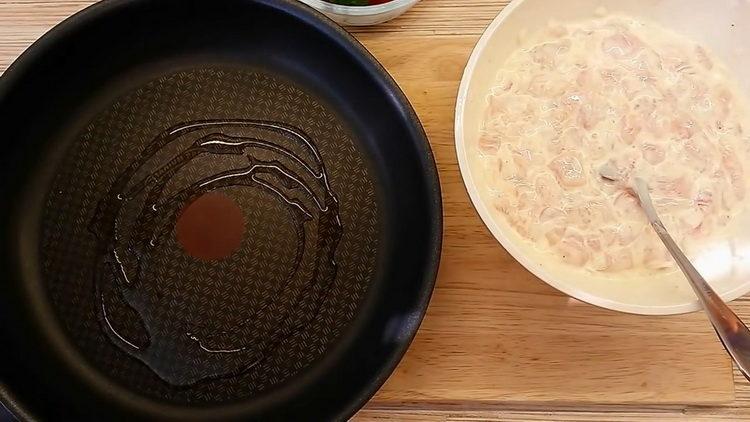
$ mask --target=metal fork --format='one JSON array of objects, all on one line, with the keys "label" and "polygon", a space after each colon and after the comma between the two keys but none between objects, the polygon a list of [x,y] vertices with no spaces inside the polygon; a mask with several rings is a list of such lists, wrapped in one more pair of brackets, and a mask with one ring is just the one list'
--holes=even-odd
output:
[{"label": "metal fork", "polygon": [[[672,238],[659,218],[652,201],[647,182],[639,177],[634,177],[632,186],[628,186],[636,194],[645,213],[650,223],[686,277],[707,314],[712,325],[725,348],[737,366],[745,377],[750,381],[750,331],[747,327],[716,293],[699,273]],[[609,180],[622,183],[617,173],[610,168],[604,167],[599,171],[602,177]]]}]

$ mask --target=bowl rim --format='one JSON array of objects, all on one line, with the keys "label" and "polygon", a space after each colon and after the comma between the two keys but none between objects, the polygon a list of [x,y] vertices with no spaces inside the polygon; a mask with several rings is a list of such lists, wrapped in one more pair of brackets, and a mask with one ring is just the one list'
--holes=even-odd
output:
[{"label": "bowl rim", "polygon": [[[487,206],[480,196],[477,186],[471,172],[464,134],[464,117],[469,90],[477,65],[484,54],[490,40],[501,26],[525,0],[512,0],[493,20],[485,30],[473,50],[464,70],[458,92],[455,113],[455,144],[459,168],[466,189],[472,204],[484,224],[504,249],[529,272],[550,286],[567,295],[592,305],[611,310],[640,315],[671,315],[688,313],[702,309],[697,298],[691,302],[669,305],[641,305],[621,302],[596,295],[558,279],[528,256],[515,241],[506,235],[506,231],[498,225]],[[750,283],[744,283],[720,294],[723,300],[729,301],[739,298],[750,291]]]},{"label": "bowl rim", "polygon": [[362,6],[352,6],[330,3],[324,0],[301,0],[302,2],[323,12],[341,15],[356,16],[368,16],[388,13],[403,8],[411,7],[420,0],[392,0],[386,3],[374,5]]}]

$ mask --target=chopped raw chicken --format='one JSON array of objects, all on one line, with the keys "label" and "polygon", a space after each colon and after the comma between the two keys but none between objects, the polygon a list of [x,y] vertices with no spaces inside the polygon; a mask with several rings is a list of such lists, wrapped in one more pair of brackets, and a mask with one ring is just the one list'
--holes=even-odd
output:
[{"label": "chopped raw chicken", "polygon": [[670,257],[648,225],[636,198],[620,184],[602,181],[597,170],[606,164],[624,181],[636,174],[648,180],[656,206],[673,237],[680,242],[699,240],[723,228],[744,208],[750,165],[750,137],[743,135],[743,128],[750,127],[749,113],[725,67],[705,48],[654,25],[616,15],[568,25],[552,24],[508,58],[488,99],[485,123],[478,141],[479,155],[488,162],[486,184],[495,197],[495,208],[517,232],[538,247],[553,252],[563,263],[602,272],[617,272],[640,268],[659,270],[674,266]]}]

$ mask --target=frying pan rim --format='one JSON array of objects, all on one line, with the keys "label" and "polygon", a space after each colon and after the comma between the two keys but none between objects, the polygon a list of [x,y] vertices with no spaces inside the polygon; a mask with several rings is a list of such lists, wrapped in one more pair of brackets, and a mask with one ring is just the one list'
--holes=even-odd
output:
[{"label": "frying pan rim", "polygon": [[[353,56],[368,74],[377,75],[376,80],[387,95],[391,95],[409,124],[407,128],[419,156],[419,165],[429,200],[427,205],[433,212],[429,219],[430,243],[425,249],[420,283],[423,287],[416,303],[418,314],[415,323],[403,342],[394,349],[389,360],[383,361],[376,370],[377,374],[348,404],[339,411],[336,419],[347,419],[357,412],[382,386],[401,360],[415,337],[427,311],[428,305],[434,291],[442,250],[443,214],[441,186],[435,158],[423,126],[407,97],[389,73],[357,39],[324,15],[310,7],[294,0],[250,0],[274,9],[283,14],[293,14],[318,31],[323,33]],[[0,76],[0,104],[8,91],[15,84],[18,77],[34,66],[38,59],[45,56],[63,36],[88,22],[95,21],[99,16],[117,8],[149,0],[104,0],[88,6],[65,19],[50,29],[27,48]],[[0,402],[20,418],[28,420],[38,419],[10,389],[0,379]]]}]

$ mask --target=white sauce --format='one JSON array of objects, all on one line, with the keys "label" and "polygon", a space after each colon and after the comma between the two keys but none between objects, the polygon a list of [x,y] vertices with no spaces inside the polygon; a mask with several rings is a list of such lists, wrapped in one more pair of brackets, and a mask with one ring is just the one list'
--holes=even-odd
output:
[{"label": "white sauce", "polygon": [[622,188],[601,180],[597,170],[606,163],[614,164],[625,180],[636,174],[648,180],[656,207],[669,232],[686,249],[725,229],[745,207],[750,143],[750,116],[727,69],[704,48],[662,28],[617,15],[568,25],[551,24],[528,44],[512,54],[499,72],[496,87],[490,92],[479,148],[485,171],[484,181],[492,194],[494,210],[535,247],[551,251],[561,262],[595,271],[617,272],[635,269],[671,269],[673,262],[649,225],[636,199]]}]

